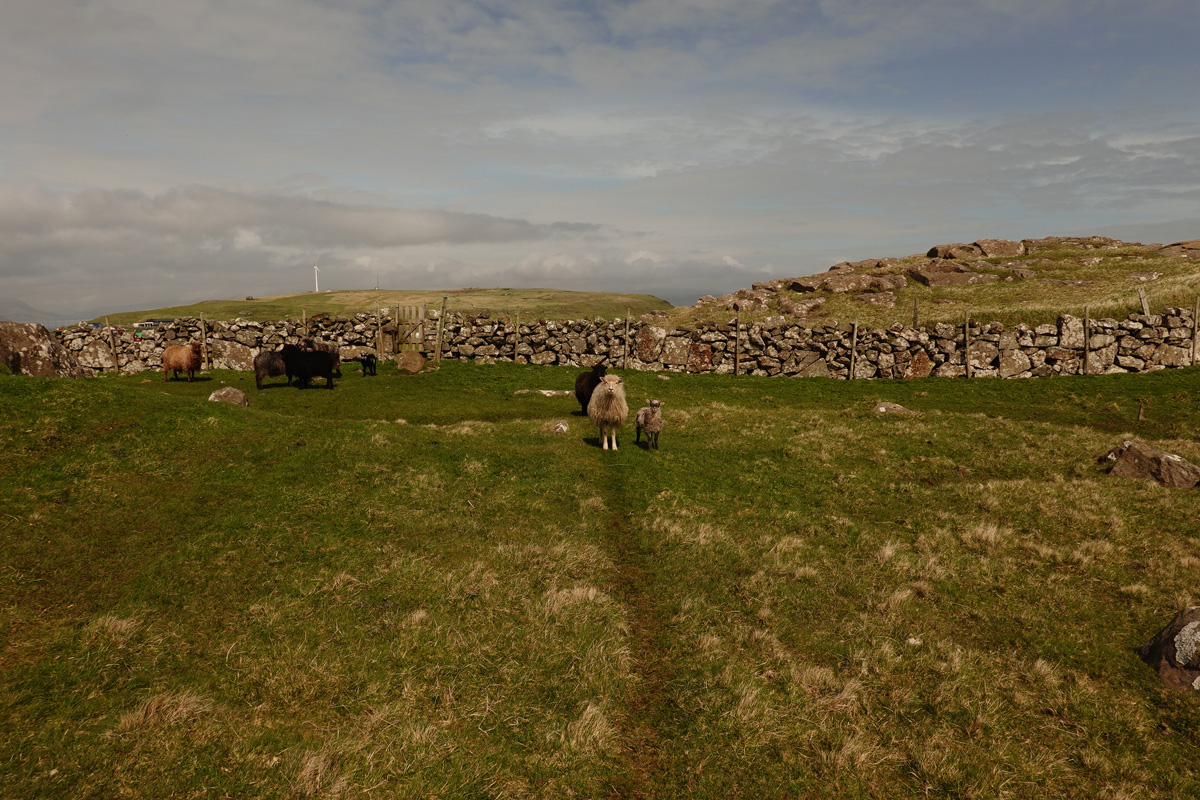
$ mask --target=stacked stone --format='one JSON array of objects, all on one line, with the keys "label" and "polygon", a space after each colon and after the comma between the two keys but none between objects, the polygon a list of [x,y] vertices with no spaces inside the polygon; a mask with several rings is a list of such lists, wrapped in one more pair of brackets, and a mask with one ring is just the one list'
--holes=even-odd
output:
[{"label": "stacked stone", "polygon": [[[81,366],[93,372],[116,369],[126,374],[161,368],[163,350],[169,346],[202,338],[206,334],[211,368],[245,370],[252,369],[253,357],[262,349],[276,349],[286,343],[298,344],[307,336],[337,343],[344,357],[356,356],[359,350],[373,350],[379,323],[374,315],[360,313],[351,318],[318,318],[306,321],[292,320],[263,323],[240,319],[229,321],[207,321],[202,324],[198,318],[181,318],[154,328],[112,328],[112,338],[117,348],[117,357],[114,364],[109,329],[82,326],[57,330],[55,335],[68,351],[72,352]],[[386,315],[381,323],[386,328],[395,322]]]},{"label": "stacked stone", "polygon": [[[745,326],[736,342],[733,324],[705,322],[670,330],[650,322],[629,322],[630,369],[702,373],[733,373],[736,360],[741,373],[768,376],[826,376],[857,379],[884,378],[963,377],[969,367],[974,377],[1020,378],[1082,373],[1086,362],[1088,374],[1147,371],[1191,365],[1194,322],[1191,309],[1168,308],[1162,315],[1131,315],[1124,320],[1102,319],[1090,321],[1086,344],[1084,320],[1063,314],[1056,323],[1034,326],[972,323],[967,338],[961,325],[940,323],[926,329],[895,325],[885,330],[858,329],[857,339],[850,324],[804,324],[777,316]],[[624,367],[626,325],[623,319],[536,320],[517,326],[511,319],[447,315],[443,331],[442,358],[590,367],[600,363]],[[266,323],[238,320],[206,324],[211,365],[216,368],[250,369],[256,352],[313,337],[337,343],[345,359],[373,349],[380,324],[373,315],[360,314],[355,317]],[[125,330],[116,335],[118,361],[114,365],[107,330],[69,329],[56,332],[61,342],[83,366],[93,370],[120,368],[124,373],[160,368],[163,347],[201,337],[200,320],[182,319],[154,330]],[[436,321],[427,324],[426,350],[433,350]],[[395,323],[385,317],[384,329]]]}]

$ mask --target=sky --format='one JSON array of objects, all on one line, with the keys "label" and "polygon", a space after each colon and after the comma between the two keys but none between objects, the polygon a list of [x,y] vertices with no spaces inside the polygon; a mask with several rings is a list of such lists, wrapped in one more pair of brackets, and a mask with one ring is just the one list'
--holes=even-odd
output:
[{"label": "sky", "polygon": [[5,0],[0,5],[0,298],[70,318],[198,301],[312,291],[317,265],[321,289],[527,287],[651,293],[682,306],[766,279],[819,273],[840,260],[909,255],[948,242],[1100,233],[1142,243],[1200,238],[1200,17],[1194,0],[124,0]]}]

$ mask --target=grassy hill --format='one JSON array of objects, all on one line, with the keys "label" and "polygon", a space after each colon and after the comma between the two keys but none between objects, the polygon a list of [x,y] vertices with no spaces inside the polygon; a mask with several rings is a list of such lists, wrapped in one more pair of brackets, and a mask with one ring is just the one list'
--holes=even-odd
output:
[{"label": "grassy hill", "polygon": [[[865,326],[886,327],[896,323],[912,325],[916,300],[920,325],[961,321],[967,312],[976,320],[1036,325],[1055,321],[1063,312],[1082,317],[1086,306],[1093,318],[1122,318],[1132,312],[1140,313],[1139,287],[1144,290],[1153,314],[1165,307],[1192,308],[1200,294],[1200,260],[1161,252],[1162,246],[1111,241],[1106,247],[1084,246],[1085,240],[1065,240],[1034,243],[1024,255],[970,259],[971,268],[997,276],[997,282],[975,285],[929,287],[907,277],[907,286],[895,292],[895,307],[884,308],[856,299],[857,292],[840,294],[826,291],[807,293],[780,291],[767,309],[742,314],[743,322],[780,314],[779,300],[804,301],[822,297],[824,305],[804,317],[811,323],[827,321],[851,322],[856,320]],[[722,304],[676,309],[671,315],[676,322],[732,319],[732,312]],[[875,275],[907,275],[909,270],[931,261],[926,254],[891,259],[892,263],[880,268],[859,268],[857,272]],[[1032,277],[1014,277],[1014,266],[1029,270]],[[1158,277],[1143,282],[1134,278],[1156,273]]]},{"label": "grassy hill", "polygon": [[[1165,688],[1135,653],[1183,606],[1200,602],[1200,495],[1108,476],[1095,457],[1132,434],[1200,463],[1198,370],[1021,381],[839,381],[627,373],[631,407],[652,396],[665,401],[661,451],[643,450],[627,429],[618,452],[604,451],[571,397],[516,393],[523,389],[570,389],[576,371],[523,365],[447,363],[434,373],[402,378],[385,365],[375,379],[349,371],[333,390],[296,390],[276,381],[257,393],[250,373],[210,372],[193,384],[134,376],[72,381],[0,376],[0,598],[0,767],[4,797],[693,797],[706,798],[1194,797],[1200,789],[1200,702]],[[221,383],[248,391],[248,409],[204,400]],[[878,399],[904,404],[914,415],[874,415]]]},{"label": "grassy hill", "polygon": [[652,311],[670,309],[672,304],[651,295],[568,291],[548,289],[471,288],[445,291],[337,290],[317,293],[312,292],[242,300],[215,300],[189,305],[112,314],[108,317],[113,324],[127,325],[150,318],[198,317],[201,313],[212,320],[240,318],[258,321],[272,321],[324,312],[347,316],[360,312],[374,312],[377,308],[427,304],[429,308],[440,308],[445,295],[451,310],[472,313],[488,310],[500,314],[518,314],[524,319],[543,317],[553,319],[577,318],[586,316],[623,317],[629,312],[636,316]]}]

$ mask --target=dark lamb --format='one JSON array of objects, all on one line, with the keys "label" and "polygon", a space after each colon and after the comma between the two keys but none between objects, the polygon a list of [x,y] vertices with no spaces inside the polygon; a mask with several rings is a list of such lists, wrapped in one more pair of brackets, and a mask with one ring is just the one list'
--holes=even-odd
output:
[{"label": "dark lamb", "polygon": [[337,355],[321,350],[302,350],[292,345],[285,345],[280,352],[285,364],[289,382],[292,376],[296,377],[297,388],[303,389],[307,387],[313,377],[324,377],[328,389],[334,388],[333,379],[338,361]]},{"label": "dark lamb", "polygon": [[580,404],[583,415],[587,415],[589,405],[593,392],[607,373],[607,367],[601,364],[593,367],[590,371],[582,373],[575,380],[575,397]]},{"label": "dark lamb", "polygon": [[377,373],[377,356],[369,353],[364,353],[352,359],[345,359],[348,361],[357,361],[361,364],[363,377],[368,375],[375,376]]}]

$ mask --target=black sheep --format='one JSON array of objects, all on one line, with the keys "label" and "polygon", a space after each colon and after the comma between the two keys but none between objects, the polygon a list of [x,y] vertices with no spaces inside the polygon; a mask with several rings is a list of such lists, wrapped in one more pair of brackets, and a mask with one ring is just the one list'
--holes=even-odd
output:
[{"label": "black sheep", "polygon": [[575,380],[575,396],[581,406],[582,414],[586,416],[588,412],[588,406],[595,388],[600,384],[601,380],[607,373],[607,368],[602,364],[598,364],[589,371],[581,374]]},{"label": "black sheep", "polygon": [[289,382],[295,375],[298,388],[306,388],[310,380],[315,377],[323,377],[329,390],[333,388],[333,378],[339,359],[335,354],[321,350],[303,350],[293,345],[286,345],[281,349],[280,354],[284,361]]},{"label": "black sheep", "polygon": [[357,357],[362,367],[362,373],[364,376],[369,375],[375,376],[377,373],[377,358],[374,354],[368,353],[364,353]]}]

